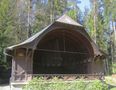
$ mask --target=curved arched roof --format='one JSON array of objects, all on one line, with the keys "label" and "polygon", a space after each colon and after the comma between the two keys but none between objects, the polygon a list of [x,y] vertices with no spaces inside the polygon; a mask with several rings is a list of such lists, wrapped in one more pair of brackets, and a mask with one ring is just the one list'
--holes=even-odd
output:
[{"label": "curved arched roof", "polygon": [[64,29],[69,30],[73,30],[79,33],[80,33],[80,35],[84,37],[86,41],[84,41],[84,42],[88,41],[91,46],[93,51],[93,55],[96,56],[101,55],[99,56],[103,55],[102,53],[97,46],[92,40],[85,30],[83,26],[73,20],[68,16],[66,15],[64,15],[58,19],[53,23],[39,32],[34,35],[25,41],[19,44],[8,47],[7,46],[5,53],[7,54],[11,54],[7,52],[10,51],[11,51],[18,48],[25,48],[36,49],[36,47],[40,40],[48,33],[54,30],[62,29],[62,30]]}]

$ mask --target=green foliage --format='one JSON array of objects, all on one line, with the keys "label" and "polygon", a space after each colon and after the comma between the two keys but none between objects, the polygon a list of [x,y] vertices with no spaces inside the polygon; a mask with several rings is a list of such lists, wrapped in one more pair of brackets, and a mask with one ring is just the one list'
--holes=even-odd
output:
[{"label": "green foliage", "polygon": [[[4,61],[0,61],[0,67],[3,67],[4,68],[3,72],[4,71],[9,69],[9,64]],[[0,78],[1,78],[1,77],[0,76]]]},{"label": "green foliage", "polygon": [[37,8],[36,6],[35,11],[36,12],[35,15],[35,19],[33,23],[32,28],[31,27],[33,34],[34,34],[39,31],[41,30],[50,24],[54,22],[54,20],[55,20],[60,17],[63,13],[64,9],[65,11],[66,6],[67,2],[66,4],[67,0],[48,0],[47,3],[40,2],[42,1],[40,0],[39,1],[38,0],[36,4]]},{"label": "green foliage", "polygon": [[100,81],[98,80],[93,81],[95,82],[90,83],[90,85],[87,85],[89,86],[85,89],[88,90],[108,90],[108,86],[104,84]]},{"label": "green foliage", "polygon": [[40,78],[34,78],[31,82],[30,80],[29,84],[25,85],[23,88],[23,90],[108,90],[108,87],[100,81],[98,80],[94,80],[89,82],[89,81],[80,80],[68,81],[64,81],[60,79],[59,79],[56,77],[50,80],[43,80],[45,79],[38,77]]},{"label": "green foliage", "polygon": [[115,56],[115,47],[116,49],[115,42],[116,42],[114,38],[114,36],[112,39],[113,32],[114,34],[113,30],[113,26],[114,27],[116,26],[110,23],[116,23],[115,18],[116,14],[115,9],[116,11],[115,7],[116,9],[116,0],[90,0],[91,2],[91,7],[92,9],[87,12],[89,13],[86,13],[85,18],[85,23],[84,21],[85,27],[86,27],[89,34],[99,47],[102,50],[106,53],[109,54],[108,62],[109,66],[108,65],[109,73],[113,72],[112,71],[112,62],[114,58],[114,62],[116,60],[114,54]]},{"label": "green foliage", "polygon": [[4,59],[4,55],[3,54],[4,48],[8,46],[8,45],[12,45],[10,44],[14,42],[12,42],[13,37],[12,33],[13,25],[13,12],[12,14],[13,9],[11,5],[12,0],[2,0],[0,3],[0,61],[3,61]]},{"label": "green foliage", "polygon": [[93,41],[96,41],[96,43],[100,48],[102,50],[106,52],[107,54],[107,42],[108,44],[107,40],[109,37],[105,34],[109,31],[108,26],[109,28],[108,22],[106,26],[105,18],[106,18],[104,14],[104,11],[100,9],[103,9],[104,7],[103,6],[103,2],[99,0],[94,2],[96,2],[95,6],[93,2],[92,3],[92,10],[88,12],[89,13],[85,16],[86,18],[85,19],[85,23],[84,23],[86,28],[87,28],[89,35],[93,38],[91,39],[96,39]]},{"label": "green foliage", "polygon": [[82,14],[78,6],[77,5],[77,1],[75,0],[72,1],[68,0],[67,3],[67,8],[69,8],[69,12],[68,10],[67,15],[69,16],[76,21],[81,21],[82,16],[79,16]]},{"label": "green foliage", "polygon": [[77,19],[77,10],[71,10],[68,12],[68,16],[69,16],[75,20]]},{"label": "green foliage", "polygon": [[70,8],[70,9],[67,14],[68,14],[68,17],[69,15],[72,19],[77,20],[77,16],[78,12],[77,14],[78,10],[78,9],[75,1],[68,1],[67,3],[67,7]]},{"label": "green foliage", "polygon": [[116,63],[113,63],[112,66],[112,72],[116,74]]},{"label": "green foliage", "polygon": [[87,82],[84,82],[84,80],[79,80],[77,81],[73,83],[72,82],[69,90],[86,90],[86,88]]},{"label": "green foliage", "polygon": [[[80,11],[77,5],[77,4],[76,0],[72,1],[68,0],[48,0],[48,2],[46,3],[42,3],[41,0],[36,2],[39,2],[36,4],[37,6],[35,10],[36,11],[35,16],[35,21],[33,23],[32,27],[32,31],[34,34],[50,24],[51,23],[52,23],[66,12],[67,12],[68,15],[72,18],[77,21],[77,20],[79,21],[80,16],[79,18]],[[70,10],[67,9],[71,8],[70,9]]]},{"label": "green foliage", "polygon": [[15,34],[13,33],[14,27],[14,14],[15,14],[14,12],[15,0],[0,0],[0,83],[3,83],[7,81],[8,82],[10,76],[10,72],[9,72],[11,65],[10,67],[10,63],[6,62],[6,58],[4,54],[4,52],[3,54],[5,48],[11,45],[15,42],[14,37]]},{"label": "green foliage", "polygon": [[116,88],[111,88],[113,89],[109,89],[112,90],[116,90]]}]

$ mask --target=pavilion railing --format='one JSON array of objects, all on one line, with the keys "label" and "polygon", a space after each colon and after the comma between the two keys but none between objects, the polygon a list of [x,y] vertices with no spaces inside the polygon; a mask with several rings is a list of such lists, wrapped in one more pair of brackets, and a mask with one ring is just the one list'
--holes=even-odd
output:
[{"label": "pavilion railing", "polygon": [[70,80],[81,79],[91,79],[89,80],[97,79],[101,79],[99,80],[104,79],[104,74],[102,73],[98,73],[96,74],[32,74],[32,78],[37,77],[42,77],[46,79],[51,79],[55,77],[66,80]]},{"label": "pavilion railing", "polygon": [[[67,80],[72,81],[70,80],[80,79],[91,80],[98,79],[103,80],[104,78],[104,74],[102,73],[99,73],[95,74],[27,74],[26,73],[25,78],[22,79],[22,77],[25,75],[14,75],[13,78],[10,78],[10,82],[15,82],[24,81],[28,81],[28,78],[30,80],[34,78],[37,77],[42,77],[46,80],[52,79],[52,78],[56,77],[60,79]],[[16,77],[20,77],[17,79],[13,79]],[[30,79],[29,78],[30,76]]]}]

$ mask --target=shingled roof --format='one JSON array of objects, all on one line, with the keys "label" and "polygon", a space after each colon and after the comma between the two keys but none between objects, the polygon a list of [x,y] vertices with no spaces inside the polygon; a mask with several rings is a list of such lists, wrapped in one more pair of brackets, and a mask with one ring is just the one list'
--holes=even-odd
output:
[{"label": "shingled roof", "polygon": [[9,51],[11,51],[11,53],[14,49],[19,48],[26,48],[35,49],[37,44],[38,39],[41,39],[42,37],[43,36],[47,33],[51,31],[52,30],[59,28],[66,28],[76,30],[80,33],[85,37],[86,37],[87,41],[88,39],[90,43],[93,48],[94,54],[96,56],[102,56],[103,54],[96,44],[94,42],[90,37],[86,31],[85,30],[83,26],[72,19],[68,16],[66,15],[64,15],[62,16],[54,22],[45,28],[34,35],[23,42],[12,46],[6,48],[5,53],[5,54],[10,55]]}]

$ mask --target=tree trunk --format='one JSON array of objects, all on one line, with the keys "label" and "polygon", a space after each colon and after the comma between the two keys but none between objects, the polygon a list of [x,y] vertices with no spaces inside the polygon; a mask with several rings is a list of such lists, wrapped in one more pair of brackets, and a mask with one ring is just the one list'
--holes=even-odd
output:
[{"label": "tree trunk", "polygon": [[97,13],[96,6],[96,0],[94,0],[93,5],[94,3],[94,41],[96,44],[96,17]]},{"label": "tree trunk", "polygon": [[31,19],[32,7],[32,0],[29,1],[28,10],[28,25],[27,30],[28,34],[28,38],[32,36],[31,25]]}]

